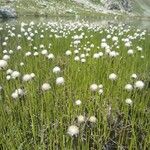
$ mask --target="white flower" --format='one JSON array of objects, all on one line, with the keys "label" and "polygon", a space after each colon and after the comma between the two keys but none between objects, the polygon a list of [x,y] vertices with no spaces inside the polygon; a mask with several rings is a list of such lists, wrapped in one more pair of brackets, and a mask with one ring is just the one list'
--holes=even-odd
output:
[{"label": "white flower", "polygon": [[25,56],[31,56],[32,54],[30,51],[28,52],[27,53],[26,51]]},{"label": "white flower", "polygon": [[79,50],[74,50],[74,53],[77,54],[79,53]]},{"label": "white flower", "polygon": [[128,51],[127,53],[130,55],[133,55],[134,51],[131,49],[129,50]]},{"label": "white flower", "polygon": [[137,50],[140,51],[144,50],[142,48],[142,47],[137,46]]},{"label": "white flower", "polygon": [[73,125],[72,125],[68,127],[67,133],[71,136],[77,136],[79,133],[79,128],[77,126]]},{"label": "white flower", "polygon": [[16,89],[15,92],[16,94],[17,92],[19,96],[22,96],[26,93],[22,90],[24,89],[18,88],[20,89]]},{"label": "white flower", "polygon": [[57,73],[56,74],[60,72],[62,70],[57,66],[53,68],[53,73]]},{"label": "white flower", "polygon": [[15,92],[13,92],[11,96],[12,96],[12,98],[16,99],[20,96],[22,96],[26,93],[22,90],[24,89],[18,88],[20,89],[16,89]]},{"label": "white flower", "polygon": [[117,56],[117,52],[113,51],[110,51],[109,54],[110,57],[116,57]]},{"label": "white flower", "polygon": [[101,44],[101,48],[106,48],[108,46],[107,43],[103,42]]},{"label": "white flower", "polygon": [[6,60],[0,60],[0,69],[5,69],[7,66],[8,65]]},{"label": "white flower", "polygon": [[85,57],[84,59],[83,57],[81,60],[82,63],[85,63],[86,61]]},{"label": "white flower", "polygon": [[91,116],[89,119],[90,122],[92,123],[96,123],[97,119],[95,116]]},{"label": "white flower", "polygon": [[85,54],[81,54],[80,57],[81,58],[85,58]]},{"label": "white flower", "polygon": [[41,88],[43,90],[41,91],[46,91],[50,89],[51,89],[51,87],[49,83],[44,83]]},{"label": "white flower", "polygon": [[117,79],[117,75],[113,73],[109,75],[109,79],[113,81]]},{"label": "white flower", "polygon": [[124,101],[128,104],[131,105],[132,105],[132,100],[128,98]]},{"label": "white flower", "polygon": [[112,41],[118,41],[118,37],[114,36],[112,39]]},{"label": "white flower", "polygon": [[81,115],[80,115],[77,117],[78,123],[82,123],[85,122],[85,117]]},{"label": "white flower", "polygon": [[101,85],[100,83],[98,86],[99,89],[102,89],[103,87],[102,83]]},{"label": "white flower", "polygon": [[17,46],[17,50],[21,50],[21,46]]},{"label": "white flower", "polygon": [[101,58],[104,54],[103,53],[103,52],[100,52],[98,53]]},{"label": "white flower", "polygon": [[44,45],[41,44],[40,47],[41,49],[44,48]]},{"label": "white flower", "polygon": [[24,66],[24,63],[22,62],[21,61],[20,66]]},{"label": "white flower", "polygon": [[13,70],[9,69],[6,71],[6,74],[12,74]]},{"label": "white flower", "polygon": [[142,54],[141,58],[144,59],[144,56]]},{"label": "white flower", "polygon": [[131,77],[132,78],[137,79],[137,75],[136,74],[132,74]]},{"label": "white flower", "polygon": [[19,96],[17,92],[13,92],[15,93],[12,93],[11,97],[12,95],[12,98],[17,99]]},{"label": "white flower", "polygon": [[12,78],[15,79],[20,76],[20,73],[17,71],[13,71],[11,75]]},{"label": "white flower", "polygon": [[130,47],[131,46],[131,42],[126,42],[125,45],[126,47]]},{"label": "white flower", "polygon": [[23,81],[28,81],[32,80],[32,78],[30,74],[25,74],[22,78]]},{"label": "white flower", "polygon": [[75,104],[79,106],[80,105],[82,104],[81,100],[77,100],[76,99]]},{"label": "white flower", "polygon": [[3,58],[3,60],[7,60],[6,61],[10,59],[10,56],[8,55],[4,55]]},{"label": "white flower", "polygon": [[55,58],[53,54],[52,53],[48,55],[47,54],[47,58],[51,60]]},{"label": "white flower", "polygon": [[56,84],[59,85],[63,85],[64,83],[65,82],[63,77],[58,77],[56,80]]},{"label": "white flower", "polygon": [[125,84],[125,90],[130,91],[134,88],[133,87],[131,84],[127,84],[126,86]]},{"label": "white flower", "polygon": [[98,53],[94,53],[93,58],[96,59],[100,58],[100,55]]},{"label": "white flower", "polygon": [[32,73],[29,75],[33,78],[36,76],[34,75],[36,74]]},{"label": "white flower", "polygon": [[140,81],[137,81],[135,82],[134,87],[138,89],[143,89],[145,85],[144,82],[139,80]]},{"label": "white flower", "polygon": [[98,85],[97,84],[93,84],[90,86],[90,90],[94,92],[97,91],[98,87]]},{"label": "white flower", "polygon": [[79,61],[80,59],[80,57],[79,56],[75,56],[74,59],[75,61]]},{"label": "white flower", "polygon": [[5,46],[7,45],[7,42],[3,42],[2,45]]},{"label": "white flower", "polygon": [[38,56],[40,54],[38,52],[34,52],[33,54],[34,56]]},{"label": "white flower", "polygon": [[9,76],[8,74],[6,77],[6,80],[10,80],[11,78],[10,74]]},{"label": "white flower", "polygon": [[3,50],[3,54],[7,54],[8,53],[7,50]]},{"label": "white flower", "polygon": [[41,54],[43,55],[47,55],[48,53],[48,51],[46,50],[42,50]]},{"label": "white flower", "polygon": [[107,39],[110,39],[111,37],[111,35],[107,35]]},{"label": "white flower", "polygon": [[103,94],[103,89],[101,89],[98,91],[99,95]]},{"label": "white flower", "polygon": [[9,54],[13,54],[13,50],[9,50]]},{"label": "white flower", "polygon": [[69,56],[73,53],[69,50],[67,50],[66,53],[67,56]]}]

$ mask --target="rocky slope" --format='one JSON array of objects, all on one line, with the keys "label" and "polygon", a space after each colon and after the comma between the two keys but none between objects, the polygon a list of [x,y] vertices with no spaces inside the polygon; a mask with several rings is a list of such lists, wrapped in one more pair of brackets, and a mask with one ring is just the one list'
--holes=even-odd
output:
[{"label": "rocky slope", "polygon": [[9,10],[9,8],[14,8],[19,16],[24,15],[33,15],[37,16],[48,15],[74,15],[87,14],[87,15],[96,13],[113,14],[122,14],[139,15],[146,16],[150,17],[150,1],[148,0],[0,0],[0,16],[2,17],[4,13],[2,14],[2,8],[4,11],[4,5],[6,9],[7,7],[7,13]]}]

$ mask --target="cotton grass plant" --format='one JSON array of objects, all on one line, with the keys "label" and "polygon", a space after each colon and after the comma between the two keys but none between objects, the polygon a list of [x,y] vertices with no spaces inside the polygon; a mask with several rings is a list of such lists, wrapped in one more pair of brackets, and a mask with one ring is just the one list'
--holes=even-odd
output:
[{"label": "cotton grass plant", "polygon": [[150,141],[149,100],[150,94],[149,85],[150,81],[148,72],[150,67],[149,60],[150,53],[149,50],[150,44],[149,40],[150,36],[148,31],[134,28],[129,26],[121,25],[116,26],[110,25],[102,29],[99,25],[91,24],[84,22],[72,22],[60,23],[56,22],[38,23],[30,22],[32,23],[22,23],[18,25],[12,25],[6,24],[0,27],[1,44],[0,45],[0,135],[0,149],[62,149],[66,150],[77,149],[119,149],[140,149],[145,150],[149,148]]}]

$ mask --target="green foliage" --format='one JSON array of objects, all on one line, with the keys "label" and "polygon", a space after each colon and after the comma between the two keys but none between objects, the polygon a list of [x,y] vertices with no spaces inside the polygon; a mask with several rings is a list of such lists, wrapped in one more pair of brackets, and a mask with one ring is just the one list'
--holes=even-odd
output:
[{"label": "green foliage", "polygon": [[[6,70],[0,70],[0,83],[3,88],[0,94],[0,148],[9,150],[26,149],[28,150],[33,149],[60,149],[65,150],[78,149],[89,150],[94,148],[99,150],[104,148],[104,146],[109,146],[116,149],[126,149],[145,150],[149,148],[150,140],[150,128],[149,124],[150,108],[149,96],[150,90],[148,85],[150,81],[148,72],[150,67],[149,60],[150,35],[148,31],[140,40],[140,36],[134,39],[132,47],[135,53],[132,57],[127,54],[128,48],[124,46],[122,39],[134,36],[137,32],[136,28],[131,28],[127,31],[126,27],[118,26],[111,30],[111,26],[102,29],[98,26],[89,28],[83,22],[83,27],[67,26],[59,22],[55,24],[49,25],[40,23],[33,25],[26,25],[24,28],[28,34],[35,33],[31,41],[27,40],[28,36],[20,31],[20,25],[15,25],[16,30],[12,30],[13,25],[4,25],[2,30],[0,30],[1,41],[0,48],[0,57],[4,56],[3,51],[12,49],[14,52],[8,62],[8,69],[18,70],[23,75],[27,73],[35,73],[35,79],[29,82],[23,82],[22,78],[6,81]],[[105,54],[105,50],[99,47],[102,39],[107,37],[108,33],[119,37],[118,44],[119,48],[117,50],[114,43],[111,39],[107,39],[107,43],[115,50],[119,52],[119,56],[115,58],[111,58]],[[71,46],[72,38],[75,35],[80,35],[84,33],[85,35],[78,47],[80,54],[87,54],[87,48],[90,48],[89,55],[84,63],[74,61],[75,54],[74,53],[75,47]],[[124,86],[128,83],[134,84],[134,80],[129,77],[134,73],[138,74],[138,80],[143,80],[146,86],[143,90],[136,90],[128,92],[124,90]],[[78,125],[80,129],[80,133],[77,138],[68,136],[67,132],[68,126],[73,124]],[[92,124],[87,121],[80,125],[76,122],[76,117],[83,114],[87,119],[91,116],[96,116],[97,122]],[[101,95],[90,91],[90,85],[94,83],[99,84],[103,84],[105,92]],[[26,91],[25,96],[18,99],[14,99],[10,96],[14,90],[21,87]],[[45,56],[41,54],[42,48],[39,47],[42,43],[49,52],[55,55],[55,60],[50,60]],[[41,91],[41,85],[47,81],[52,87],[50,91],[44,92]],[[65,80],[65,84],[61,86],[56,86],[55,81],[58,76],[63,76]],[[119,78],[113,82],[108,79],[109,74],[115,72]],[[52,70],[55,66],[59,66],[62,70],[59,75],[55,75]],[[93,54],[97,52],[103,52],[104,56],[99,59],[94,59]],[[28,57],[24,55],[29,51],[33,54],[36,50],[40,55],[36,57],[32,55]],[[124,100],[130,97],[133,101],[133,105],[127,105]],[[75,100],[80,99],[82,102],[81,106],[75,106]],[[66,50],[72,50],[72,56],[66,56],[65,54]],[[5,37],[9,37],[7,42],[7,46],[2,46]],[[142,46],[143,52],[137,52],[137,46]],[[9,29],[17,36],[10,37]],[[21,50],[17,52],[17,46],[22,46]],[[20,66],[20,62],[24,62],[25,66]],[[19,33],[22,38],[17,38]],[[141,57],[142,55],[146,57],[143,60]],[[45,38],[39,38],[42,34]],[[89,46],[94,43],[94,47]],[[123,35],[119,34],[123,31]],[[37,50],[33,49],[37,46]],[[37,29],[37,35],[35,32]]]}]

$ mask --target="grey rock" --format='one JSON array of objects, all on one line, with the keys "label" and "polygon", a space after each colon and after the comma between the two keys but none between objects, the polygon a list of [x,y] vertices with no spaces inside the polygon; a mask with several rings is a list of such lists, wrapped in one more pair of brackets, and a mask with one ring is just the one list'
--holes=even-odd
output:
[{"label": "grey rock", "polygon": [[16,13],[15,9],[12,8],[7,6],[2,6],[4,7],[0,7],[0,17],[3,18],[16,18],[17,17],[17,13]]},{"label": "grey rock", "polygon": [[112,3],[108,5],[108,9],[111,10],[121,10],[120,5],[116,3]]},{"label": "grey rock", "polygon": [[125,11],[131,12],[132,11],[131,6],[131,1],[129,0],[121,0],[121,5]]},{"label": "grey rock", "polygon": [[105,7],[109,10],[116,10],[123,11],[121,10],[131,12],[132,11],[131,4],[131,0],[104,0],[103,2]]}]

